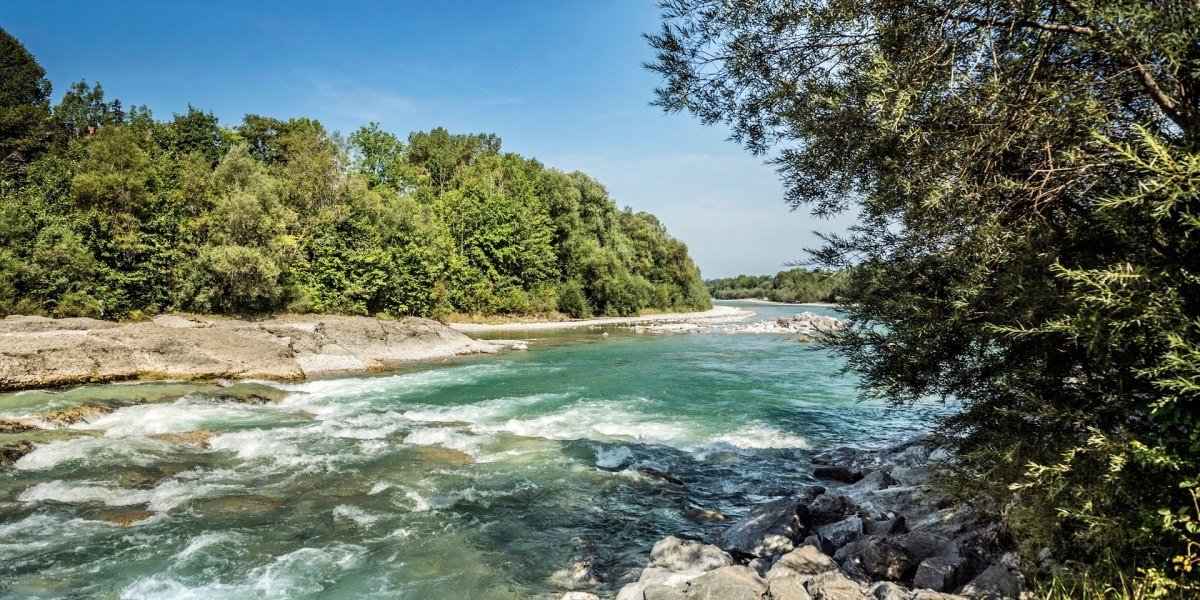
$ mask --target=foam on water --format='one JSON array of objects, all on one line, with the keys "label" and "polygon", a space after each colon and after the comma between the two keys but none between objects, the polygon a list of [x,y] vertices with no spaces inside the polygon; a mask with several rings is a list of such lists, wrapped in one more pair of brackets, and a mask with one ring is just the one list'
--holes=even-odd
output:
[{"label": "foam on water", "polygon": [[634,457],[633,453],[628,447],[622,446],[616,446],[609,448],[596,448],[596,466],[607,469],[614,469],[619,467],[632,461]]},{"label": "foam on water", "polygon": [[428,428],[418,428],[411,431],[404,439],[404,443],[414,445],[437,445],[469,454],[478,459],[480,452],[480,438],[464,431],[448,427],[430,427]]},{"label": "foam on water", "polygon": [[49,501],[79,505],[132,506],[145,505],[150,511],[165,512],[196,499],[230,494],[245,491],[241,485],[169,479],[150,489],[135,489],[119,487],[108,483],[86,480],[72,481],[56,480],[38,483],[22,491],[16,498],[23,502],[42,502]]},{"label": "foam on water", "polygon": [[329,583],[357,565],[367,553],[366,547],[350,544],[337,544],[326,548],[303,548],[275,558],[271,563],[251,569],[244,580],[232,583],[215,581],[199,585],[189,585],[180,577],[162,573],[138,580],[121,591],[120,597],[132,600],[169,598],[289,598],[321,593]]},{"label": "foam on water", "polygon": [[351,505],[343,504],[335,507],[332,514],[335,520],[350,521],[361,527],[368,528],[383,517],[382,515],[370,513],[362,508]]},{"label": "foam on water", "polygon": [[71,425],[74,429],[101,430],[109,437],[142,437],[159,434],[183,432],[209,428],[215,424],[236,423],[242,426],[259,421],[267,422],[274,416],[267,414],[273,407],[248,405],[225,402],[216,402],[211,399],[188,395],[172,403],[160,404],[148,404],[125,407],[87,422]]},{"label": "foam on water", "polygon": [[29,471],[51,469],[65,462],[76,461],[92,465],[149,465],[161,460],[160,452],[168,446],[163,442],[140,439],[117,439],[82,437],[74,439],[53,442],[35,447],[33,451],[17,460],[13,465],[16,469]]}]

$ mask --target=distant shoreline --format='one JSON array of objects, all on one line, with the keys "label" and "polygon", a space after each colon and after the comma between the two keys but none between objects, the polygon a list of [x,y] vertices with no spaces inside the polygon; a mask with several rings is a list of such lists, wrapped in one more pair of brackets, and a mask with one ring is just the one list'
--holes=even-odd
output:
[{"label": "distant shoreline", "polygon": [[685,313],[671,313],[626,317],[606,317],[589,319],[562,321],[541,321],[488,324],[474,323],[446,323],[451,328],[462,333],[478,333],[496,331],[545,330],[568,329],[584,327],[641,323],[681,323],[714,324],[745,319],[755,315],[753,311],[731,306],[714,306],[711,310]]},{"label": "distant shoreline", "polygon": [[784,302],[780,302],[755,298],[739,298],[735,299],[714,300],[714,301],[737,302],[746,302],[769,305],[796,306],[814,306],[831,308],[835,308],[840,305],[836,303],[810,302],[798,303]]}]

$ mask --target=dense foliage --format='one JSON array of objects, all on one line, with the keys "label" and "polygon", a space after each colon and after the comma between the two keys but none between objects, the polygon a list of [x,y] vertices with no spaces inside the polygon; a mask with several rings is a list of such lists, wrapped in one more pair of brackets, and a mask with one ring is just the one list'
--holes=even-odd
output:
[{"label": "dense foliage", "polygon": [[829,272],[818,269],[812,270],[798,267],[773,275],[740,275],[728,278],[706,280],[706,284],[711,296],[718,299],[743,299],[750,298],[789,303],[836,302],[848,276],[848,271]]},{"label": "dense foliage", "polygon": [[664,28],[648,38],[659,54],[652,68],[665,77],[658,99],[665,109],[690,111],[707,123],[725,122],[751,151],[772,154],[793,203],[825,214],[853,207],[862,215],[848,235],[829,237],[815,258],[830,269],[857,265],[843,297],[853,324],[832,340],[870,392],[901,402],[934,396],[958,398],[966,409],[942,429],[961,454],[957,481],[970,496],[984,491],[1031,554],[1046,545],[1060,558],[1094,566],[1092,576],[1140,582],[1142,589],[1184,596],[1195,594],[1200,548],[1195,497],[1200,466],[1200,8],[1194,1],[1088,0],[873,0],[726,2],[719,0],[671,0],[664,3]]},{"label": "dense foliage", "polygon": [[504,151],[495,135],[452,135],[443,129],[411,134],[405,142],[372,123],[344,138],[311,119],[282,120],[248,114],[237,127],[223,127],[213,115],[193,108],[166,121],[156,121],[144,107],[125,110],[119,101],[106,101],[100,84],[75,83],[52,109],[45,74],[20,43],[0,29],[0,151],[4,152],[0,200],[0,313],[118,317],[176,309],[220,313],[255,313],[280,310],[403,315],[546,313],[625,315],[644,309],[708,308],[710,300],[685,245],[673,238],[652,214],[617,209],[603,186],[581,173],[564,173]]}]

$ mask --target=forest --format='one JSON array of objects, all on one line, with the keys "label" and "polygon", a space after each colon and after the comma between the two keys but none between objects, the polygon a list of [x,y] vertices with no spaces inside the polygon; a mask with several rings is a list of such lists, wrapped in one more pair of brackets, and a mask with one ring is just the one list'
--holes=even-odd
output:
[{"label": "forest", "polygon": [[773,275],[740,275],[733,277],[706,280],[707,289],[712,297],[718,299],[764,299],[776,302],[793,303],[836,302],[848,277],[848,270],[834,272],[817,269],[810,270],[802,267],[785,270]]},{"label": "forest", "polygon": [[232,127],[194,107],[161,121],[147,108],[107,99],[100,83],[75,82],[54,105],[44,70],[19,41],[0,29],[0,241],[0,313],[133,319],[169,310],[248,315],[281,311],[446,317],[453,314],[630,315],[645,309],[704,309],[712,303],[687,248],[651,214],[618,208],[600,183],[580,172],[565,173],[501,149],[501,139],[491,134],[460,135],[438,128],[401,138],[371,123],[347,135],[327,131],[318,120],[247,115]]}]

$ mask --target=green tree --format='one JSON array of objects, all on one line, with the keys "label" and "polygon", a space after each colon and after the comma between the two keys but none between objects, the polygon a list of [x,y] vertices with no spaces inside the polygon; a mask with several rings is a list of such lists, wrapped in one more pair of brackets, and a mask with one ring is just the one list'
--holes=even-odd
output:
[{"label": "green tree", "polygon": [[32,154],[44,146],[47,137],[51,86],[42,68],[20,42],[0,27],[0,81],[5,82],[0,88],[0,175],[6,183],[13,177],[21,166],[33,158]]},{"label": "green tree", "polygon": [[826,215],[856,205],[862,217],[847,236],[830,236],[815,258],[833,269],[855,266],[844,297],[852,325],[832,340],[869,391],[901,403],[931,396],[958,398],[966,408],[943,429],[960,450],[962,473],[1003,503],[1019,488],[1021,503],[1007,516],[1029,544],[1051,544],[1064,554],[1131,570],[1133,558],[1161,561],[1186,549],[1186,535],[1162,527],[1157,508],[1181,506],[1191,498],[1178,485],[1196,481],[1197,425],[1193,389],[1199,330],[1194,161],[1199,150],[1200,12],[1187,3],[1050,0],[1032,1],[851,0],[846,2],[728,3],[711,0],[666,1],[662,31],[648,38],[659,54],[651,67],[665,77],[657,99],[666,110],[688,110],[707,123],[728,123],[736,139],[758,154],[771,153],[792,202]]}]

